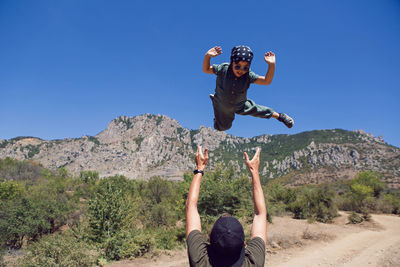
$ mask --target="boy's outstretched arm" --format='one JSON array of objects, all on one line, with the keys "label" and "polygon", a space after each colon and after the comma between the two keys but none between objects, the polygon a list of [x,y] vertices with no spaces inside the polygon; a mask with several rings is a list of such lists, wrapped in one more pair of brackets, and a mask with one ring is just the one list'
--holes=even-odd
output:
[{"label": "boy's outstretched arm", "polygon": [[272,82],[275,70],[275,55],[273,52],[269,51],[270,52],[265,53],[264,61],[268,64],[268,70],[265,76],[259,76],[257,80],[254,83],[261,85],[268,85]]},{"label": "boy's outstretched arm", "polygon": [[[189,191],[186,202],[186,239],[192,230],[197,230],[201,231],[201,225],[200,216],[198,212],[197,205],[202,177],[203,173],[195,173]],[[196,163],[196,170],[204,171],[205,168],[208,162],[208,149],[205,149],[204,156],[200,145],[198,147],[195,159]]]},{"label": "boy's outstretched arm", "polygon": [[205,55],[203,62],[203,72],[210,74],[214,74],[212,66],[210,65],[210,61],[211,57],[214,57],[219,55],[223,52],[222,51],[221,47],[217,46],[214,47],[210,49],[209,49]]},{"label": "boy's outstretched arm", "polygon": [[250,161],[246,152],[244,152],[244,156],[246,161],[246,164],[251,174],[252,178],[253,189],[253,193],[254,211],[255,213],[251,230],[251,239],[258,237],[262,238],[266,245],[267,243],[267,213],[265,201],[263,192],[260,181],[259,174],[259,162],[260,148],[258,148],[253,158]]}]

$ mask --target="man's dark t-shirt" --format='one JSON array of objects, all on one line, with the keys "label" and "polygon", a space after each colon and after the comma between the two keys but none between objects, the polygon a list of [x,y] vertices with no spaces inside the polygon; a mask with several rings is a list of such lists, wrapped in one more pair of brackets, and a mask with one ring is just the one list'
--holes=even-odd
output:
[{"label": "man's dark t-shirt", "polygon": [[[189,261],[191,267],[195,267],[199,266],[204,267],[212,266],[209,261],[208,253],[207,248],[210,244],[200,231],[196,230],[192,230],[188,235],[187,242]],[[265,245],[263,240],[259,237],[255,237],[247,243],[245,250],[245,259],[241,267],[260,266],[264,266],[265,258]]]}]

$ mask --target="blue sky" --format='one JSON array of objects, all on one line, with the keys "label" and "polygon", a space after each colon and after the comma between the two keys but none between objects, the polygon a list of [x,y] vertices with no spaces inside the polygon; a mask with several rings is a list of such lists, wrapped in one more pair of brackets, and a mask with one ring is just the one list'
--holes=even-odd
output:
[{"label": "blue sky", "polygon": [[273,82],[270,86],[251,85],[247,96],[256,102],[289,114],[295,119],[295,125],[291,130],[275,120],[264,120],[247,116],[237,116],[228,134],[250,137],[265,134],[293,134],[308,130],[341,128],[349,130],[362,129],[377,136],[381,136],[390,144],[400,146],[400,5],[399,0],[309,1],[284,0],[278,1],[75,1],[29,1],[0,0],[0,140],[21,136],[34,136],[44,139],[54,139],[96,134],[105,129],[110,121],[120,115],[135,116],[147,113],[167,115],[177,120],[184,128],[197,129],[202,125],[213,127],[213,110],[208,96],[215,89],[215,76],[203,73],[201,68],[205,52],[216,44],[222,46],[223,54],[211,60],[213,64],[229,61],[231,47],[242,44],[250,46],[255,54],[251,70],[263,76],[268,66],[263,59],[264,52],[271,50],[276,54],[276,70]]}]

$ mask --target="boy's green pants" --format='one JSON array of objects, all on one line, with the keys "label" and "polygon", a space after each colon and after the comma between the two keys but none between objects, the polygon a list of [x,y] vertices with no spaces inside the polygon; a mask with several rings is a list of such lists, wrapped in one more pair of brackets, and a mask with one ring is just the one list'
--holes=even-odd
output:
[{"label": "boy's green pants", "polygon": [[216,130],[223,131],[230,129],[236,114],[243,115],[250,115],[256,117],[269,119],[275,111],[271,108],[257,104],[252,100],[248,99],[244,101],[234,104],[220,101],[216,96],[213,101],[214,115],[214,127]]}]

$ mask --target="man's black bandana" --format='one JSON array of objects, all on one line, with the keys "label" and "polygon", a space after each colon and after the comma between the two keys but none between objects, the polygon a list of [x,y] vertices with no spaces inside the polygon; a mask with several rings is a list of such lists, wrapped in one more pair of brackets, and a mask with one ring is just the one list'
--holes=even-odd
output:
[{"label": "man's black bandana", "polygon": [[249,46],[236,46],[232,48],[231,55],[231,62],[246,61],[250,63],[252,63],[251,62],[253,58],[253,53]]}]

